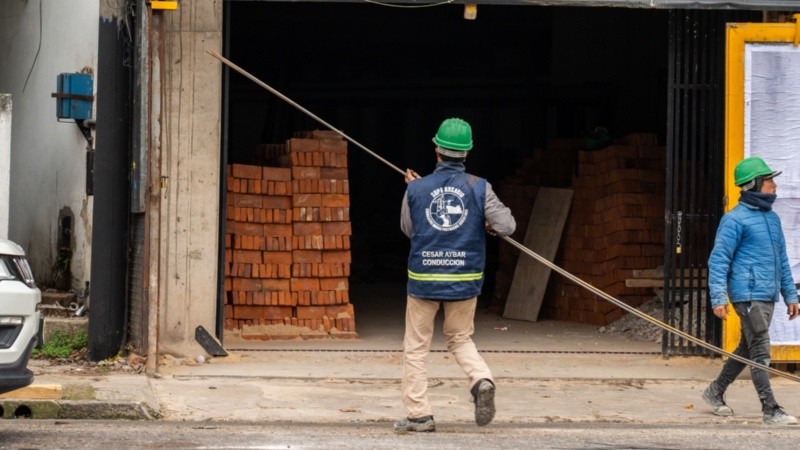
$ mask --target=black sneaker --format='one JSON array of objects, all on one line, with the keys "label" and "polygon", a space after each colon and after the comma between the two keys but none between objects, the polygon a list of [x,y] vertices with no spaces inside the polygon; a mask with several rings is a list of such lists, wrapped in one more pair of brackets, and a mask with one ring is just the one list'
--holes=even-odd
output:
[{"label": "black sneaker", "polygon": [[432,415],[429,415],[414,419],[410,418],[406,418],[399,420],[394,423],[394,431],[399,432],[435,432],[435,423]]},{"label": "black sneaker", "polygon": [[471,390],[473,401],[475,404],[475,421],[478,426],[484,426],[488,424],[493,420],[495,413],[494,397],[495,393],[495,386],[489,379],[482,379],[475,384]]},{"label": "black sneaker", "polygon": [[720,393],[714,383],[712,383],[702,392],[702,400],[713,408],[713,414],[724,417],[728,417],[733,416],[733,411],[724,401],[723,393]]}]

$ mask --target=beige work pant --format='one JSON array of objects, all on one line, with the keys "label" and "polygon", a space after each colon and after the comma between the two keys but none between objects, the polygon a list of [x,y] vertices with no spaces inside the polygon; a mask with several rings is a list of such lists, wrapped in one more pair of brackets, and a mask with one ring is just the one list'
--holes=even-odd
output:
[{"label": "beige work pant", "polygon": [[432,414],[432,408],[427,396],[428,381],[427,376],[427,360],[434,329],[435,316],[441,304],[444,303],[444,323],[443,330],[446,337],[447,348],[469,379],[471,387],[481,379],[493,380],[490,370],[478,352],[471,338],[474,331],[474,318],[477,301],[475,297],[462,301],[430,301],[407,296],[404,348],[404,370],[402,382],[403,402],[409,418],[419,418]]}]

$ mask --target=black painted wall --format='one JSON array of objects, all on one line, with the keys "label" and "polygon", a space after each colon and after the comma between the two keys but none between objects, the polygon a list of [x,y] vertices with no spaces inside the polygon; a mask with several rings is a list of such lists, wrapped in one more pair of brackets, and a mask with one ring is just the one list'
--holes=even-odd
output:
[{"label": "black painted wall", "polygon": [[88,354],[90,360],[99,361],[116,355],[120,350],[124,340],[126,301],[126,277],[128,237],[128,169],[131,114],[130,107],[130,42],[125,42],[125,33],[120,31],[116,22],[100,19],[99,36],[96,111],[96,143],[94,163],[94,204],[92,230],[92,246]]},{"label": "black painted wall", "polygon": [[[230,2],[230,59],[399,167],[430,173],[435,163],[431,138],[442,119],[458,115],[473,125],[475,147],[467,162],[467,170],[488,179],[496,188],[536,148],[543,148],[551,138],[580,138],[597,126],[607,127],[615,138],[634,132],[652,132],[665,137],[666,117],[667,11],[657,10],[480,5],[476,21],[463,20],[463,4],[413,9],[391,8],[370,4],[305,4],[266,2]],[[402,281],[406,276],[407,240],[399,230],[399,206],[405,186],[400,175],[351,144],[349,157],[353,258],[351,282],[383,280]],[[295,131],[322,127],[246,78],[233,74],[230,81],[229,102],[228,162],[253,163],[256,143],[283,143]]]}]

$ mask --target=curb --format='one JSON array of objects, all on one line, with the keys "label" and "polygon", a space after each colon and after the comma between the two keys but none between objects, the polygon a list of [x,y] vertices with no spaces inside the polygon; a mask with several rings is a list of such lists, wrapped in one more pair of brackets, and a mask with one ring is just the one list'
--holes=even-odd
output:
[{"label": "curb", "polygon": [[9,399],[0,401],[0,417],[7,419],[29,418],[34,419],[75,419],[80,420],[84,419],[105,420],[156,420],[160,418],[160,412],[155,410],[145,402],[103,402],[87,400],[42,400]]}]

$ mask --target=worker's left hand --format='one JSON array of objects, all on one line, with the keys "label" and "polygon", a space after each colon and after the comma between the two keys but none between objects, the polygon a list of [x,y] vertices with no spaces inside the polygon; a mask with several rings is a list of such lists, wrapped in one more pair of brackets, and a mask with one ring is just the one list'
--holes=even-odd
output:
[{"label": "worker's left hand", "polygon": [[416,179],[417,179],[421,178],[419,174],[418,174],[414,171],[410,169],[407,169],[406,172],[405,177],[405,181],[407,184]]},{"label": "worker's left hand", "polygon": [[796,303],[792,304],[787,305],[787,311],[789,316],[789,320],[792,320],[796,318],[800,312],[800,306]]}]

